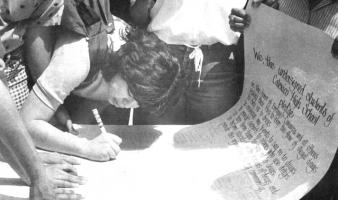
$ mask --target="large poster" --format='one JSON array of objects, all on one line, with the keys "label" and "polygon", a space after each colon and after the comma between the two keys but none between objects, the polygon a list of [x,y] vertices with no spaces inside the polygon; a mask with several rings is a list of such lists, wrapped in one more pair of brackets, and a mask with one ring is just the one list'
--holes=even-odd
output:
[{"label": "large poster", "polygon": [[[315,186],[327,171],[336,151],[338,142],[337,132],[338,92],[338,60],[334,59],[330,53],[333,40],[321,31],[301,23],[271,8],[262,5],[258,8],[248,8],[251,18],[251,25],[245,32],[245,80],[243,93],[240,100],[230,111],[215,119],[203,124],[188,127],[176,126],[136,126],[132,127],[118,126],[106,126],[108,130],[117,134],[123,138],[122,151],[115,161],[100,163],[83,160],[78,172],[88,178],[88,183],[76,190],[89,200],[130,200],[134,199],[147,200],[169,199],[182,200],[199,200],[295,200],[300,198]],[[10,186],[0,187],[0,194],[4,194],[11,189],[16,196],[21,188]],[[82,134],[88,136],[100,130],[95,126],[86,126]],[[27,196],[27,188],[22,190],[23,197]],[[3,174],[0,169],[0,176],[8,176]]]},{"label": "large poster", "polygon": [[[251,200],[266,199],[298,199],[313,187],[323,176],[327,170],[334,156],[338,142],[337,138],[338,80],[338,60],[331,55],[331,48],[333,41],[329,36],[316,29],[301,23],[279,12],[262,5],[257,9],[249,7],[252,23],[245,33],[245,87],[241,100],[231,111],[212,121],[199,127],[192,127],[176,135],[176,143],[183,148],[192,147],[207,147],[225,143],[229,145],[256,144],[263,148],[264,152],[258,161],[246,168],[220,177],[213,186],[227,199]],[[212,137],[205,137],[207,132]]]}]

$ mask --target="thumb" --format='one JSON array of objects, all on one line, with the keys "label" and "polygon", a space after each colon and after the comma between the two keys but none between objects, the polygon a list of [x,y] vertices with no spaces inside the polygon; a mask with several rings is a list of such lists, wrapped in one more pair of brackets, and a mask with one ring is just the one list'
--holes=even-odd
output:
[{"label": "thumb", "polygon": [[252,3],[252,7],[256,8],[260,6],[260,4],[265,0],[253,0]]},{"label": "thumb", "polygon": [[79,135],[79,133],[74,127],[71,119],[70,118],[66,120],[66,123],[67,131],[75,135]]}]

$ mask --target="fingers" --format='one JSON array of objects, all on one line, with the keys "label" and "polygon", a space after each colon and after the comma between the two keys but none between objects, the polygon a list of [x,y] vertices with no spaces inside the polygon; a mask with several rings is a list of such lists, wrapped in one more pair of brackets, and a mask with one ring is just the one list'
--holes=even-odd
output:
[{"label": "fingers", "polygon": [[121,150],[119,146],[122,142],[122,139],[116,135],[115,134],[107,133],[107,135],[106,135],[110,140],[111,142],[109,143],[111,147],[114,152],[114,154],[109,154],[112,156],[109,158],[114,159],[116,157]]},{"label": "fingers", "polygon": [[259,5],[265,1],[266,0],[253,0],[252,3],[252,7],[256,7],[261,6]]},{"label": "fingers", "polygon": [[113,153],[110,153],[110,158],[112,159],[116,158],[116,157],[119,153],[121,150],[119,146],[114,142],[110,143],[110,145],[112,149]]},{"label": "fingers", "polygon": [[80,161],[74,157],[61,154],[60,154],[56,152],[41,152],[39,153],[40,157],[45,164],[59,164],[68,163],[74,165],[79,165],[80,163]]},{"label": "fingers", "polygon": [[115,159],[118,154],[121,150],[119,146],[119,141],[115,142],[120,138],[118,136],[108,133],[106,133],[105,137],[107,140],[105,144],[104,144],[106,148],[103,150],[107,152],[104,153],[104,158],[102,159],[108,160]]},{"label": "fingers", "polygon": [[[86,179],[83,177],[75,175],[70,174],[70,173],[63,172],[59,174],[57,178],[58,180],[67,182],[73,184],[84,185],[86,183]],[[62,186],[57,186],[60,187]]]},{"label": "fingers", "polygon": [[242,18],[244,20],[248,18],[248,15],[244,9],[233,8],[231,11],[231,15],[234,16],[239,17],[237,18]]},{"label": "fingers", "polygon": [[63,163],[62,165],[59,165],[61,170],[62,170],[69,173],[77,174],[77,172],[76,168],[72,165],[67,163]]},{"label": "fingers", "polygon": [[61,194],[57,195],[56,199],[59,200],[78,200],[82,199],[82,196],[78,194]]},{"label": "fingers", "polygon": [[72,134],[75,135],[79,135],[79,132],[75,129],[73,125],[72,120],[68,119],[66,122],[67,131]]},{"label": "fingers", "polygon": [[60,158],[58,153],[54,152],[39,152],[39,155],[43,162],[43,163],[48,164],[62,164],[62,160]]},{"label": "fingers", "polygon": [[83,185],[87,182],[85,178],[77,175],[74,175],[65,171],[62,171],[55,175],[54,185],[55,184],[57,188],[75,188],[79,186],[79,185]]},{"label": "fingers", "polygon": [[68,132],[74,134],[74,135],[78,135],[80,133],[74,129],[72,121],[68,112],[65,108],[64,106],[60,106],[57,111],[56,110],[55,116],[57,120],[61,125],[65,126]]},{"label": "fingers", "polygon": [[118,136],[114,134],[108,133],[107,136],[108,137],[112,139],[116,144],[120,145],[122,143],[122,139]]},{"label": "fingers", "polygon": [[61,154],[59,154],[61,157],[62,161],[68,163],[72,165],[80,165],[81,163],[78,158],[77,160],[75,157]]},{"label": "fingers", "polygon": [[242,32],[245,28],[249,26],[250,22],[251,21],[249,16],[244,9],[239,9],[235,8],[231,10],[231,14],[229,16],[229,22],[230,28],[234,31],[238,32]]},{"label": "fingers", "polygon": [[61,180],[57,179],[59,180],[54,180],[54,183],[57,187],[62,188],[74,188],[78,187],[78,184],[74,183],[64,180]]},{"label": "fingers", "polygon": [[98,161],[107,161],[113,159],[115,159],[117,155],[121,150],[119,146],[119,144],[123,141],[119,137],[113,134],[109,133],[103,133],[98,136],[92,140],[90,141],[88,151],[85,152],[84,155],[87,158]]},{"label": "fingers", "polygon": [[57,188],[56,190],[55,188],[56,198],[58,200],[75,200],[82,199],[82,196],[79,194],[77,194],[72,190],[64,188]]},{"label": "fingers", "polygon": [[261,3],[267,4],[266,5],[276,9],[277,7],[278,9],[279,5],[278,0],[253,0],[252,5],[254,7],[259,7]]}]

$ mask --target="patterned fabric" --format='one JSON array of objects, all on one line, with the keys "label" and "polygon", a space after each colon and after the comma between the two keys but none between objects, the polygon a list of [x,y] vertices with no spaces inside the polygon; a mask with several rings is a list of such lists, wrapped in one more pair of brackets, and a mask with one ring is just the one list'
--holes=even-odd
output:
[{"label": "patterned fabric", "polygon": [[5,67],[5,64],[4,64],[2,59],[0,59],[0,81],[2,81],[7,87],[7,83],[6,76],[4,71]]},{"label": "patterned fabric", "polygon": [[6,55],[4,59],[5,65],[6,65],[3,71],[5,76],[7,85],[9,90],[9,92],[13,100],[16,104],[18,110],[20,110],[25,100],[28,96],[29,93],[27,75],[25,68],[26,69],[25,65],[23,64],[22,49],[23,48],[20,48]]},{"label": "patterned fabric", "polygon": [[23,43],[23,36],[27,27],[30,26],[51,26],[60,24],[63,10],[63,0],[0,0],[0,58],[3,58],[5,65],[4,69],[1,70],[0,79],[8,86],[10,94],[18,109],[20,109],[22,106],[29,93],[26,67],[23,63],[22,51],[21,47]]},{"label": "patterned fabric", "polygon": [[303,22],[318,28],[325,32],[333,38],[336,38],[338,35],[338,2],[333,0],[323,0],[317,4],[310,10],[309,0],[279,0],[280,5],[279,9],[285,13]]}]

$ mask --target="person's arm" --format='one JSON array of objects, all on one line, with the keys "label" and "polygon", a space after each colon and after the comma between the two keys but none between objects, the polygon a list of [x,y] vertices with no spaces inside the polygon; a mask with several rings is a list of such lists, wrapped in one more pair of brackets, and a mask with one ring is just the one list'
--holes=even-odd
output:
[{"label": "person's arm", "polygon": [[[0,128],[0,152],[4,160],[8,162],[9,164],[18,174],[22,178],[26,184],[31,186],[31,191],[30,193],[31,199],[39,199],[50,200],[54,199],[58,196],[56,189],[60,187],[66,188],[69,187],[74,187],[74,183],[81,183],[83,182],[82,178],[71,174],[65,171],[67,170],[74,171],[73,167],[69,164],[66,163],[62,165],[51,165],[44,167],[37,153],[30,137],[16,109],[16,107],[12,101],[7,89],[4,84],[0,81]],[[68,194],[59,190],[59,195],[63,195],[67,198]],[[74,199],[79,199],[80,195],[74,194]]]},{"label": "person's arm", "polygon": [[33,27],[27,29],[25,34],[24,41],[24,54],[26,63],[31,76],[32,76],[33,82],[35,82],[45,69],[48,65],[52,56],[52,55],[56,40],[56,27]]},{"label": "person's arm", "polygon": [[[54,27],[44,27],[34,26],[36,27],[31,27],[27,29],[25,34],[24,41],[24,54],[27,66],[29,71],[32,84],[36,83],[36,82],[39,77],[47,67],[50,62],[56,41],[57,37],[57,33],[61,29]],[[61,105],[54,115],[54,120],[60,125],[65,127],[69,132],[76,133],[73,128],[72,120],[70,119],[68,111]]]},{"label": "person's arm", "polygon": [[[52,59],[47,68],[40,77],[37,84],[34,86],[36,90],[30,93],[21,111],[25,124],[35,143],[39,147],[45,149],[83,157],[93,160],[104,161],[115,158],[120,150],[119,146],[121,139],[114,135],[110,134],[102,134],[92,140],[81,138],[60,130],[48,123],[57,108],[71,91],[81,83],[87,76],[89,69],[89,56],[88,45],[86,39],[71,33],[65,33],[59,37],[56,43],[56,48],[54,51]],[[50,99],[51,96],[54,102],[50,104],[43,99]],[[43,93],[46,92],[45,97]],[[46,91],[51,90],[50,92]]]}]

